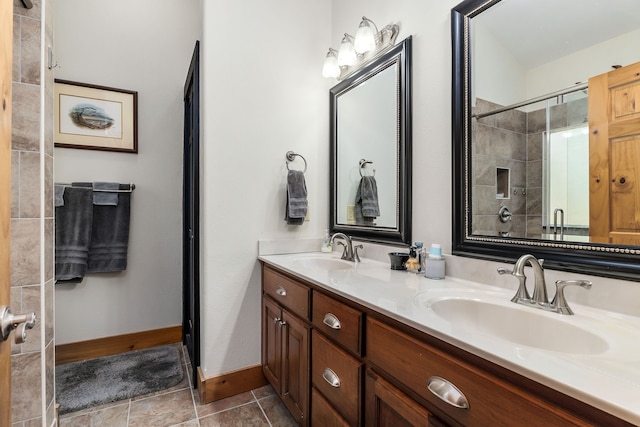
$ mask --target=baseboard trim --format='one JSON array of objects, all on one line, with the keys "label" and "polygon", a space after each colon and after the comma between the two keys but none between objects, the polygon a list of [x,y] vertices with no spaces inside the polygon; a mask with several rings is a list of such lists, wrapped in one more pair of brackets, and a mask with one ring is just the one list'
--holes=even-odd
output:
[{"label": "baseboard trim", "polygon": [[231,372],[212,378],[204,378],[204,375],[200,367],[197,368],[198,372],[198,390],[201,404],[210,403],[219,400],[263,386],[268,384],[263,374],[261,365],[254,366]]},{"label": "baseboard trim", "polygon": [[60,345],[55,346],[55,365],[110,355],[124,353],[130,351],[144,349],[156,346],[182,342],[182,325],[159,329],[139,332],[73,343]]}]

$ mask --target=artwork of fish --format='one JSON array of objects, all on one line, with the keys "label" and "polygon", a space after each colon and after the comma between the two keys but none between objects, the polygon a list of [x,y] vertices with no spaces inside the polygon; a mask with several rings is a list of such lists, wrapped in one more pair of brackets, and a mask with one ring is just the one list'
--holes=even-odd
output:
[{"label": "artwork of fish", "polygon": [[92,129],[109,129],[114,123],[114,119],[108,116],[103,109],[90,104],[77,104],[70,110],[69,115],[74,124],[80,127]]}]

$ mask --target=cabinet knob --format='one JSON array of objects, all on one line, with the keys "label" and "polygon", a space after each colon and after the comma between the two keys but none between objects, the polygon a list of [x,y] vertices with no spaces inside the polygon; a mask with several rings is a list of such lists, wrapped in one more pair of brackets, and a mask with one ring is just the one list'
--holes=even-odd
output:
[{"label": "cabinet knob", "polygon": [[276,293],[280,296],[285,297],[287,295],[286,288],[285,290],[282,286],[278,286],[276,289]]},{"label": "cabinet knob", "polygon": [[325,368],[322,375],[325,381],[331,386],[335,388],[339,388],[340,386],[340,380],[336,373],[332,370],[329,368]]},{"label": "cabinet knob", "polygon": [[468,400],[460,390],[447,380],[437,376],[433,376],[428,379],[427,387],[431,393],[445,402],[457,408],[465,409],[469,408]]},{"label": "cabinet knob", "polygon": [[275,318],[274,319],[274,324],[276,324],[280,322],[281,322],[281,318],[277,317]]},{"label": "cabinet knob", "polygon": [[337,330],[341,329],[341,323],[338,318],[334,314],[330,313],[326,313],[323,320],[323,323],[329,327],[333,329]]}]

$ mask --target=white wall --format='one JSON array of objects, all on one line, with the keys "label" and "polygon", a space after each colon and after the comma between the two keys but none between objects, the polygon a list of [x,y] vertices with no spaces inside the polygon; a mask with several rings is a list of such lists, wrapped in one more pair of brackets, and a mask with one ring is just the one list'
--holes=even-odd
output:
[{"label": "white wall", "polygon": [[[202,368],[206,378],[260,363],[260,270],[257,260],[257,239],[267,238],[291,239],[309,237],[322,238],[328,221],[329,96],[330,82],[321,76],[321,67],[330,42],[331,4],[325,1],[272,0],[268,2],[244,0],[203,1],[203,112],[201,215],[202,229],[201,306]],[[284,219],[286,173],[285,154],[289,149],[303,155],[308,163],[306,177],[311,221],[299,226],[286,226]]]},{"label": "white wall", "polygon": [[56,0],[55,59],[60,67],[55,70],[56,78],[138,91],[139,103],[138,154],[115,153],[86,150],[55,148],[55,182],[90,181],[114,181],[137,184],[132,197],[128,268],[122,273],[89,275],[78,285],[56,285],[56,343],[61,344],[127,333],[180,325],[182,320],[181,269],[183,87],[195,42],[200,37],[200,0],[111,0],[107,2],[94,0]]}]

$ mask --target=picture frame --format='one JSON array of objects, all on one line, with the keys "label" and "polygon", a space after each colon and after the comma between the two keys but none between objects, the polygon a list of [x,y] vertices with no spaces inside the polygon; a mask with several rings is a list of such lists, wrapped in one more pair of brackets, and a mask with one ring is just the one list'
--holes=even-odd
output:
[{"label": "picture frame", "polygon": [[138,107],[138,93],[133,91],[65,80],[55,79],[54,90],[54,145],[58,147],[134,153],[138,153],[137,123]]}]

